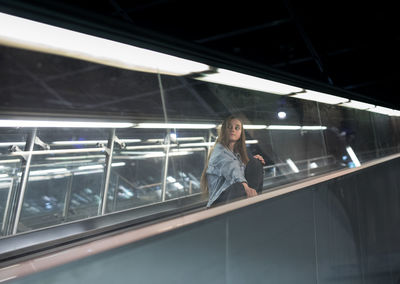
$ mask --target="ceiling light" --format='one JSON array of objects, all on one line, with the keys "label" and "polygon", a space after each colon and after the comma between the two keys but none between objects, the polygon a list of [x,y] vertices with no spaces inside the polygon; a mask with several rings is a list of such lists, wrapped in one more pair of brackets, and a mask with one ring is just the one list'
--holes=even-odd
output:
[{"label": "ceiling light", "polygon": [[272,130],[298,130],[302,128],[300,126],[284,125],[269,125],[267,128],[267,129]]},{"label": "ceiling light", "polygon": [[370,108],[374,108],[375,106],[371,104],[366,103],[353,100],[350,100],[350,101],[339,104],[339,106],[342,106],[352,108],[363,110],[369,109]]},{"label": "ceiling light", "polygon": [[297,87],[261,78],[240,73],[224,69],[217,69],[216,73],[209,74],[205,74],[201,77],[197,77],[196,79],[209,82],[247,89],[270,93],[281,95],[286,95],[302,91],[302,89]]},{"label": "ceiling light", "polygon": [[268,127],[265,125],[243,125],[243,128],[248,130],[253,129],[265,129]]},{"label": "ceiling light", "polygon": [[325,130],[328,128],[325,126],[302,126],[301,129],[304,130]]},{"label": "ceiling light", "polygon": [[377,106],[375,107],[367,110],[369,111],[382,114],[387,115],[391,115],[389,116],[396,115],[396,112],[392,109],[391,109],[384,107]]},{"label": "ceiling light", "polygon": [[67,128],[127,128],[133,126],[133,123],[123,122],[99,122],[77,121],[71,121],[37,120],[10,120],[0,119],[0,127],[37,127],[39,128],[44,127]]},{"label": "ceiling light", "polygon": [[398,110],[393,110],[392,114],[390,115],[395,116],[400,116],[400,111]]},{"label": "ceiling light", "polygon": [[279,111],[277,114],[278,118],[281,119],[285,119],[287,115],[286,112],[282,111]]},{"label": "ceiling light", "polygon": [[348,99],[331,95],[314,91],[308,90],[305,91],[305,92],[293,95],[291,97],[319,102],[329,104],[336,104],[343,103],[349,101]]},{"label": "ceiling light", "polygon": [[173,123],[139,123],[134,127],[136,128],[157,129],[209,129],[214,128],[217,126],[214,124],[193,124]]},{"label": "ceiling light", "polygon": [[185,75],[191,73],[209,71],[209,66],[201,63],[145,49],[114,41],[37,22],[18,17],[0,13],[0,21],[3,27],[7,27],[0,30],[0,43],[5,45],[59,55],[70,57],[120,68],[140,71],[173,75]]}]

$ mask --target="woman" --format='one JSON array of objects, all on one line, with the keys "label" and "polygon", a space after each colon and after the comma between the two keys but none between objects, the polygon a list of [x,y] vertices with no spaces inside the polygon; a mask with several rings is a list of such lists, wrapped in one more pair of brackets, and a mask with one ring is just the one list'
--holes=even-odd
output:
[{"label": "woman", "polygon": [[255,196],[262,190],[263,180],[263,171],[262,164],[265,164],[264,160],[259,154],[249,159],[246,149],[244,129],[242,121],[237,116],[229,116],[222,124],[218,138],[210,155],[208,161],[201,178],[201,186],[204,192],[209,194],[209,199],[207,207],[221,203],[226,203],[230,200],[245,196],[250,197]]}]

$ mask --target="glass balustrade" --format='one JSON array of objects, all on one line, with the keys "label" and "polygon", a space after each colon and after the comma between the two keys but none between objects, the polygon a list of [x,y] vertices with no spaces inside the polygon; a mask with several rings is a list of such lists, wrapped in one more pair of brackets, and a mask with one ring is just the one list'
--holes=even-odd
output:
[{"label": "glass balustrade", "polygon": [[[205,207],[207,196],[201,195],[200,178],[207,159],[218,135],[218,127],[223,119],[233,113],[240,114],[244,121],[248,154],[262,155],[266,162],[264,169],[264,190],[268,191],[285,184],[340,169],[356,167],[374,159],[397,153],[400,149],[399,117],[343,106],[339,101],[326,103],[304,98],[304,88],[289,85],[275,92],[275,85],[269,82],[211,67],[204,73],[173,74],[128,68],[82,60],[66,55],[58,55],[1,45],[0,50],[1,57],[0,74],[2,82],[0,89],[1,104],[0,151],[0,224],[3,237],[130,210],[160,206],[160,204],[174,204],[172,208],[177,209],[186,204],[200,204]],[[31,124],[6,125],[10,121],[22,120]],[[127,123],[122,125],[90,124],[94,122]],[[230,84],[231,75],[236,82]],[[293,96],[294,92],[303,96]]]}]

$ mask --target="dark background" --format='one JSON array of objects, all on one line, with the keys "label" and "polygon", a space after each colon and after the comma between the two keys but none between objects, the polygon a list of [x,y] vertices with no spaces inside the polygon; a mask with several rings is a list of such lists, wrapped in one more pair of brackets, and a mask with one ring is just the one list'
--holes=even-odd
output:
[{"label": "dark background", "polygon": [[360,100],[392,108],[399,109],[399,97],[397,88],[400,36],[398,30],[398,19],[394,5],[385,2],[331,1],[291,1],[287,0],[265,1],[194,1],[172,0],[136,1],[111,0],[105,1],[1,1],[1,8],[19,14],[25,10],[34,11],[38,16],[51,14],[56,19],[74,19],[76,25],[71,28],[83,29],[87,26],[94,25],[103,29],[118,30],[154,39],[154,42],[168,42],[178,48],[197,50],[199,54],[211,54],[225,58],[225,62],[239,62],[243,65],[269,68],[302,77],[360,95]]}]

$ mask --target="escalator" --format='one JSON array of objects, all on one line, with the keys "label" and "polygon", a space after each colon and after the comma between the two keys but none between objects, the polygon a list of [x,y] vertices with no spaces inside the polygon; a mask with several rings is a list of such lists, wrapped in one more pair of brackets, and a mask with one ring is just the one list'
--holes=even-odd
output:
[{"label": "escalator", "polygon": [[[21,261],[13,264],[14,270],[27,276],[11,279],[14,275],[8,274],[10,283],[105,283],[112,281],[118,283],[304,283],[391,283],[398,283],[400,266],[399,225],[400,179],[398,172],[400,160],[397,154],[365,164],[359,168],[345,169],[292,183],[270,190],[266,190],[259,196],[206,210],[195,209],[148,224],[92,236],[78,245],[64,245],[64,249],[54,252],[48,247],[46,253],[30,260],[20,256]],[[0,272],[3,282],[11,269],[4,267]],[[32,274],[34,269],[41,271]]]}]

